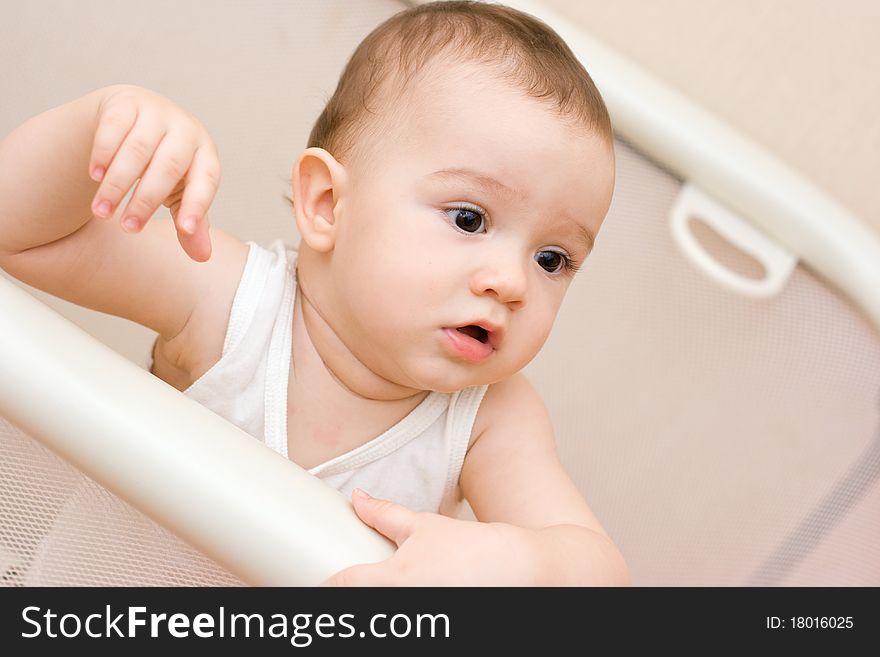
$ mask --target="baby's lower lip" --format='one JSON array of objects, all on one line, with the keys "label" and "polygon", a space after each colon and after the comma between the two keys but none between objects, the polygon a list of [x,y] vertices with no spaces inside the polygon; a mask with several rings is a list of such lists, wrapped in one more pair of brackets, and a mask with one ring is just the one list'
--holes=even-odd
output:
[{"label": "baby's lower lip", "polygon": [[443,328],[446,342],[454,353],[463,359],[470,362],[481,362],[490,356],[494,351],[492,345],[487,342],[483,343],[453,328]]}]

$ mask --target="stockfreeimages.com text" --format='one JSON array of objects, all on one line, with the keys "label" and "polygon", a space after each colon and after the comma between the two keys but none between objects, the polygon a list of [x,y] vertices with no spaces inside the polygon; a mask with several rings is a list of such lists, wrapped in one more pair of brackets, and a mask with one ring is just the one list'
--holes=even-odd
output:
[{"label": "stockfreeimages.com text", "polygon": [[276,613],[267,616],[257,613],[230,613],[222,606],[214,613],[199,613],[192,617],[183,613],[148,613],[145,606],[132,606],[119,613],[113,612],[109,604],[102,613],[92,613],[82,618],[80,614],[72,613],[59,614],[51,610],[33,606],[24,607],[21,618],[27,625],[27,630],[21,633],[22,638],[51,637],[72,638],[82,636],[94,638],[119,637],[125,638],[152,637],[186,638],[192,636],[203,638],[249,637],[262,638],[267,637],[289,639],[291,645],[298,647],[310,646],[314,638],[389,637],[401,638],[405,637],[450,638],[450,620],[446,614],[418,614],[413,617],[406,614],[374,614],[360,631],[356,627],[354,614],[322,614],[302,613],[291,615]]}]

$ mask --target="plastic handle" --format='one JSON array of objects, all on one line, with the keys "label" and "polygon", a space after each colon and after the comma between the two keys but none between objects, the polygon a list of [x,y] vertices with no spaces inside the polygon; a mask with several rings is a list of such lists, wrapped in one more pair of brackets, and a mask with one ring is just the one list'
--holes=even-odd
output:
[{"label": "plastic handle", "polygon": [[[684,256],[709,277],[724,288],[751,298],[768,298],[778,295],[784,288],[798,260],[795,256],[697,188],[685,183],[670,213],[670,226],[673,237]],[[748,278],[730,270],[715,259],[703,248],[690,230],[690,219],[697,217],[734,245],[761,263],[767,275],[761,279]]]}]

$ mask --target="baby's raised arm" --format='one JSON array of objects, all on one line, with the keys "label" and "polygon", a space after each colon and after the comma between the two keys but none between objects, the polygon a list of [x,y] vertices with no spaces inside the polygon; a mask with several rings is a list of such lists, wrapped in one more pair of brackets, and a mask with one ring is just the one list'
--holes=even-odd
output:
[{"label": "baby's raised arm", "polygon": [[[180,336],[189,325],[217,322],[219,335],[200,335],[202,342],[222,344],[225,321],[246,256],[246,245],[209,227],[206,215],[219,186],[220,168],[216,149],[205,128],[191,115],[158,93],[130,85],[115,85],[98,90],[29,119],[0,141],[0,268],[28,284],[75,303],[133,320],[155,330],[167,341]],[[148,221],[162,204],[170,209],[174,221]],[[120,202],[135,187],[127,205]]]},{"label": "baby's raised arm", "polygon": [[[0,249],[7,252],[23,251],[70,235],[94,216],[107,218],[117,214],[128,232],[138,232],[162,203],[170,208],[178,226],[181,245],[194,260],[205,261],[211,253],[205,220],[219,184],[220,168],[215,146],[200,122],[167,99],[149,90],[129,85],[107,86],[28,120],[0,142]],[[140,184],[122,213],[118,205],[140,178]]]}]

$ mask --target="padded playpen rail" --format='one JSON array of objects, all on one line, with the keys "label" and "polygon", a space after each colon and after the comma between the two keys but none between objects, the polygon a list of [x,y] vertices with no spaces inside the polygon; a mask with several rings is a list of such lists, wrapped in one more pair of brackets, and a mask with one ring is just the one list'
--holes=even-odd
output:
[{"label": "padded playpen rail", "polygon": [[249,583],[261,585],[313,584],[349,565],[386,558],[393,552],[389,542],[357,520],[349,502],[340,494],[212,412],[106,347],[12,283],[0,278],[0,413],[84,472]]}]

